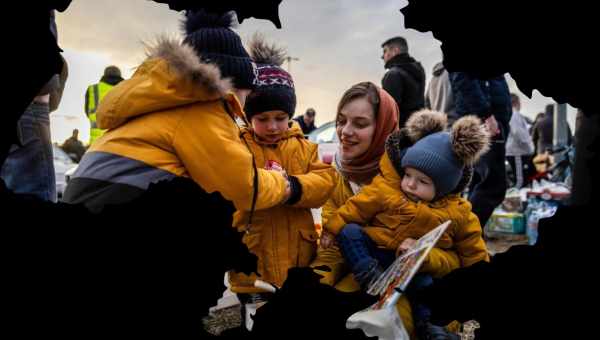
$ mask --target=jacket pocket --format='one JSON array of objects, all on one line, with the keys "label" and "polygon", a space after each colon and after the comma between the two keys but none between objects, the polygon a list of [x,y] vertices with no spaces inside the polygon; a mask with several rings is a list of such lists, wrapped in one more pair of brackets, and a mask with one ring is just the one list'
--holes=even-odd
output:
[{"label": "jacket pocket", "polygon": [[14,149],[15,150],[23,146],[30,144],[37,139],[38,140],[42,139],[38,135],[39,129],[36,128],[36,123],[34,118],[31,113],[25,113],[19,120],[17,124],[17,136],[18,140],[21,145],[13,145]]},{"label": "jacket pocket", "polygon": [[296,266],[303,267],[308,266],[316,256],[318,234],[315,230],[305,229],[300,229],[299,231],[300,235],[298,248],[298,257],[296,262]]}]

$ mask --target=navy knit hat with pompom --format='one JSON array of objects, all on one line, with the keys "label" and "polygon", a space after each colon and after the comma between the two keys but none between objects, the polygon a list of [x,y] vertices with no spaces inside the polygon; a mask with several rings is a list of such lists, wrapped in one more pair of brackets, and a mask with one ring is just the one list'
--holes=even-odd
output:
[{"label": "navy knit hat with pompom", "polygon": [[424,109],[413,113],[406,123],[407,133],[415,143],[406,150],[401,160],[401,168],[409,167],[414,168],[424,173],[431,178],[435,186],[436,198],[442,197],[453,191],[463,177],[463,171],[466,167],[473,166],[489,149],[490,137],[488,132],[476,116],[464,116],[454,123],[450,132],[444,131],[447,119],[446,115],[440,112],[432,111]]}]

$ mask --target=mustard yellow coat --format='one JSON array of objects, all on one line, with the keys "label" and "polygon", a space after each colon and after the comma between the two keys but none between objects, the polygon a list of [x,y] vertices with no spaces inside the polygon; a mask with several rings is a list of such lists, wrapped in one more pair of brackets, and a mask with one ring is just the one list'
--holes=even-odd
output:
[{"label": "mustard yellow coat", "polygon": [[[308,266],[315,257],[318,237],[310,209],[321,207],[331,195],[337,182],[337,171],[329,165],[319,161],[317,146],[305,139],[298,124],[294,122],[292,126],[281,140],[275,145],[264,144],[258,140],[251,129],[244,129],[242,135],[254,154],[257,167],[264,167],[267,161],[272,160],[280,164],[288,174],[297,178],[302,186],[302,194],[300,200],[292,205],[281,205],[268,209],[258,211],[253,215],[251,228],[246,231],[249,213],[236,212],[233,225],[246,233],[243,238],[250,251],[258,256],[258,272],[262,275],[259,279],[281,286],[287,277],[288,268],[299,266],[303,267]],[[230,272],[231,291],[242,293],[261,291],[253,287],[256,276]]]},{"label": "mustard yellow coat", "polygon": [[[245,117],[242,107],[233,92],[230,81],[221,78],[216,66],[201,62],[191,47],[172,40],[163,40],[150,51],[150,56],[137,70],[133,76],[114,87],[104,98],[97,111],[98,127],[109,130],[92,145],[88,153],[107,154],[126,162],[138,161],[146,167],[145,172],[162,170],[175,176],[190,177],[208,192],[218,191],[227,199],[232,201],[238,210],[250,210],[254,191],[252,155],[240,139],[240,131],[234,117]],[[286,180],[279,173],[258,169],[258,195],[256,205],[257,209],[266,208],[279,204],[285,199]]]},{"label": "mustard yellow coat", "polygon": [[377,245],[394,251],[405,238],[417,239],[449,219],[451,224],[435,246],[439,249],[448,251],[434,251],[428,258],[422,270],[436,276],[442,276],[460,266],[468,266],[480,261],[489,259],[478,218],[471,212],[471,204],[457,194],[452,194],[432,202],[413,202],[404,195],[400,188],[401,178],[394,167],[385,153],[380,162],[380,174],[375,176],[371,184],[364,186],[358,194],[351,197],[332,214],[327,216],[324,228],[336,235],[347,223],[355,223],[365,225],[364,230]]}]

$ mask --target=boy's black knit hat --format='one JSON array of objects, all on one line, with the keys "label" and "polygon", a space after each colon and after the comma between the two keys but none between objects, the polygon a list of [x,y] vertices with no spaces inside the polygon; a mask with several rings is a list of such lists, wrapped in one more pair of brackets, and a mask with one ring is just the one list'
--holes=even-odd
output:
[{"label": "boy's black knit hat", "polygon": [[184,43],[191,45],[199,57],[204,62],[211,62],[217,64],[223,78],[231,78],[235,87],[242,89],[253,89],[256,84],[256,73],[253,66],[251,58],[243,46],[240,37],[231,28],[233,20],[231,12],[220,15],[209,13],[202,10],[196,11],[187,11],[182,25],[185,31],[185,36]]}]

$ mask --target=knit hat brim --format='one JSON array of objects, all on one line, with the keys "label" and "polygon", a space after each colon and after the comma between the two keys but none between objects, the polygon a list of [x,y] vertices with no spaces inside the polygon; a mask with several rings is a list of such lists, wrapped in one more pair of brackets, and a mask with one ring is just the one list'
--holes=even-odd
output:
[{"label": "knit hat brim", "polygon": [[272,87],[257,87],[247,98],[244,110],[248,119],[250,119],[256,114],[269,111],[282,111],[288,114],[290,118],[294,115],[296,104],[296,97],[293,89],[287,88],[270,86]]},{"label": "knit hat brim", "polygon": [[[403,169],[409,167],[419,170],[430,178],[433,182],[435,189],[435,199],[441,198],[451,192],[458,185],[463,173],[463,166],[452,157],[448,158],[446,154],[439,153],[433,143],[429,145],[423,145],[419,142],[414,146],[408,149],[401,162]],[[427,144],[428,141],[422,140]]]}]

